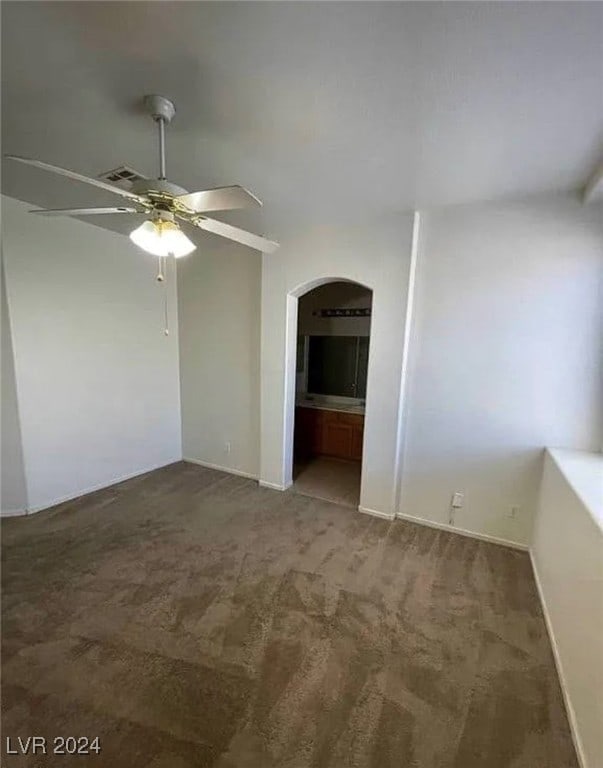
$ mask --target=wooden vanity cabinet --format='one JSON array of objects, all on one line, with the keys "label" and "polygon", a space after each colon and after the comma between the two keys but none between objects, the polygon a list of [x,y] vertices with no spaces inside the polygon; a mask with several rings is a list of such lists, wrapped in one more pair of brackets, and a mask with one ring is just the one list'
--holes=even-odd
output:
[{"label": "wooden vanity cabinet", "polygon": [[357,414],[297,406],[296,411],[294,440],[295,458],[302,461],[318,455],[361,461],[362,457],[364,418],[363,414]]},{"label": "wooden vanity cabinet", "polygon": [[321,411],[309,408],[296,407],[294,433],[294,454],[296,460],[304,461],[322,453],[322,422]]}]

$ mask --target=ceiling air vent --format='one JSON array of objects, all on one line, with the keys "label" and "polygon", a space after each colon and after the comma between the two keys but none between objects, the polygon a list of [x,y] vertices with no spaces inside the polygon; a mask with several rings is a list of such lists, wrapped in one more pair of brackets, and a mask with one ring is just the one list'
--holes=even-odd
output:
[{"label": "ceiling air vent", "polygon": [[99,174],[98,178],[125,189],[129,189],[134,182],[147,178],[144,175],[133,169],[124,165],[103,173]]}]

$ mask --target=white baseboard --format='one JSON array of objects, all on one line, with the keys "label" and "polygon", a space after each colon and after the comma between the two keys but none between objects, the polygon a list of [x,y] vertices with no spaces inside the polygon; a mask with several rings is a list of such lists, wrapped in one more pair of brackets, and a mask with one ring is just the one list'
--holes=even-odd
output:
[{"label": "white baseboard", "polygon": [[411,522],[433,528],[488,542],[523,551],[529,551],[529,545],[497,537],[479,533],[447,524],[433,521],[398,512],[396,517]]},{"label": "white baseboard", "polygon": [[27,508],[16,508],[12,509],[1,510],[0,517],[5,517],[22,516],[27,514]]},{"label": "white baseboard", "polygon": [[530,558],[539,597],[553,654],[569,724],[572,737],[580,768],[587,768],[587,763],[577,727],[577,723],[575,714],[566,683],[562,663],[551,620],[532,550],[530,548]]},{"label": "white baseboard", "polygon": [[260,487],[266,488],[279,491],[286,491],[293,484],[285,485],[279,484],[266,481],[259,479],[258,483]]},{"label": "white baseboard", "polygon": [[358,511],[365,514],[384,519],[390,520],[390,521],[395,519],[395,513],[387,513],[382,511],[369,508],[361,506],[358,506]]},{"label": "white baseboard", "polygon": [[183,461],[201,466],[206,468],[231,474],[254,480],[258,479],[256,474],[249,473],[235,468],[220,465],[195,459],[186,457],[184,457]]},{"label": "white baseboard", "polygon": [[28,508],[25,514],[34,514],[64,503],[110,487],[142,475],[162,468],[182,460],[178,458],[168,462],[142,469],[136,471],[113,479],[109,482],[105,482],[97,484],[53,500],[45,503]]}]

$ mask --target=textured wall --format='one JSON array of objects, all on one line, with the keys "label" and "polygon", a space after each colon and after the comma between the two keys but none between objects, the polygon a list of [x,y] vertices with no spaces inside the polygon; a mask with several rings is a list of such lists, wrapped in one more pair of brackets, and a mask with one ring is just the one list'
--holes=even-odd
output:
[{"label": "textured wall", "polygon": [[[576,200],[562,198],[522,204],[478,205],[431,212],[423,217],[422,245],[417,275],[408,398],[406,448],[401,499],[404,513],[441,523],[447,522],[449,501],[454,490],[465,492],[465,507],[456,514],[456,526],[526,544],[529,540],[540,476],[543,445],[598,451],[601,444],[603,391],[602,344],[603,217],[600,208],[583,206]],[[511,505],[522,507],[515,520],[508,517]]]},{"label": "textured wall", "polygon": [[1,332],[2,336],[1,353],[1,392],[2,396],[1,425],[1,508],[2,514],[21,513],[27,509],[27,496],[23,460],[22,444],[18,404],[14,370],[14,358],[10,326],[10,320],[6,296],[6,290],[3,261],[2,260],[1,277]]},{"label": "textured wall", "polygon": [[261,254],[215,237],[207,246],[178,262],[180,346],[183,453],[186,458],[257,476],[259,469],[259,390]]},{"label": "textured wall", "polygon": [[181,456],[178,374],[178,344],[175,279],[171,279],[170,296],[172,335],[164,337],[162,294],[154,280],[155,268],[152,258],[133,246],[125,237],[73,219],[44,219],[27,213],[29,205],[3,197],[3,245],[13,341],[29,507],[34,510],[146,470],[178,460]]},{"label": "textured wall", "polygon": [[370,308],[372,304],[372,294],[370,290],[358,285],[347,283],[327,283],[302,296],[299,301],[298,308],[298,335],[333,335],[366,336],[370,335],[370,317],[356,317],[342,318],[317,316],[313,312],[328,308]]},{"label": "textured wall", "polygon": [[[600,735],[603,718],[603,655],[601,648],[603,633],[603,495],[602,489],[603,459],[565,451],[555,451],[546,455],[532,545],[532,555],[555,649],[559,668],[574,725],[577,746],[583,757],[583,768],[596,768],[603,764],[603,740]],[[598,525],[593,514],[598,512],[601,517]],[[598,498],[598,508],[591,503]]]}]

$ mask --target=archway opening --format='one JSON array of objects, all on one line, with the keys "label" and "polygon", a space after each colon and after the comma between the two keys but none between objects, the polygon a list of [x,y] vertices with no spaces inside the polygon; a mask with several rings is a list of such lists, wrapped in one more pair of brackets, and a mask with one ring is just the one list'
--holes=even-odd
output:
[{"label": "archway opening", "polygon": [[292,491],[355,508],[359,507],[364,437],[365,408],[367,392],[373,290],[357,283],[341,280],[330,280],[311,288],[298,297],[295,330],[295,361],[293,417],[293,445],[290,454]]}]

